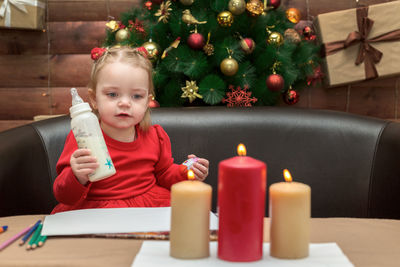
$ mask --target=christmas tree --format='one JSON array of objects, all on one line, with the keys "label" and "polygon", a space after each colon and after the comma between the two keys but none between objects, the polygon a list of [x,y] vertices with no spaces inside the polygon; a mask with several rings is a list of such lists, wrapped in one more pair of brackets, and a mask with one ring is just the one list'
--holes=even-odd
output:
[{"label": "christmas tree", "polygon": [[135,8],[128,12],[122,13],[120,22],[112,20],[107,23],[107,36],[103,46],[126,45],[137,47],[142,46],[146,49],[154,67],[153,77],[156,93],[156,100],[163,106],[210,105],[244,106],[259,105],[275,105],[281,96],[287,104],[295,104],[299,99],[298,90],[310,85],[316,70],[319,66],[318,47],[314,42],[310,30],[306,28],[299,32],[293,28],[300,20],[300,13],[296,8],[283,9],[280,5],[280,0],[271,0],[262,2],[258,0],[213,0],[184,0],[174,1],[146,0],[141,8]]}]

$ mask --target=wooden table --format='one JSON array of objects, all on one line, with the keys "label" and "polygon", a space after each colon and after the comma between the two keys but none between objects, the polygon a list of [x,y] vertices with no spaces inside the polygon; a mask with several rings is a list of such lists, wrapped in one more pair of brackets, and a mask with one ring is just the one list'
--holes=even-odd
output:
[{"label": "wooden table", "polygon": [[[363,219],[349,218],[313,218],[311,224],[311,243],[336,242],[354,265],[362,267],[392,266],[396,267],[400,266],[400,220]],[[30,251],[18,245],[17,241],[2,251],[0,251],[0,266],[86,266],[130,266],[143,241],[128,239],[92,238],[70,237],[49,237],[46,243],[43,247]],[[0,244],[32,223],[44,218],[44,215],[28,215],[26,216],[0,217],[0,226],[8,225],[9,229],[0,235]],[[265,218],[265,229],[269,229],[269,219]],[[268,231],[265,231],[264,241],[269,242]]]}]

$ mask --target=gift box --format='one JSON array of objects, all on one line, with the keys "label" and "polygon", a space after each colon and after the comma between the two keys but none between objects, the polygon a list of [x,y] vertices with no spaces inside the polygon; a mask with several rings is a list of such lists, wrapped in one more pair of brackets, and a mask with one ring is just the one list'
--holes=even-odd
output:
[{"label": "gift box", "polygon": [[45,17],[46,1],[44,0],[41,1],[37,0],[0,0],[0,27],[14,28],[27,29],[35,29],[40,30],[44,29],[45,25]]},{"label": "gift box", "polygon": [[328,13],[318,15],[315,20],[314,23],[318,38],[322,45],[324,67],[325,77],[325,81],[328,86],[336,86],[381,77],[393,76],[400,73],[400,1],[392,2]]}]

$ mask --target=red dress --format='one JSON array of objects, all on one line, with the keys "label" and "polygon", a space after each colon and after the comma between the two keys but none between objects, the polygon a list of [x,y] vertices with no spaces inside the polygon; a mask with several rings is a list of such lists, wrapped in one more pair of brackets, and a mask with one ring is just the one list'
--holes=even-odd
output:
[{"label": "red dress", "polygon": [[117,173],[106,179],[84,185],[80,184],[74,175],[70,166],[70,158],[72,154],[78,147],[72,132],[68,134],[64,148],[56,167],[58,175],[53,185],[54,196],[59,203],[53,210],[51,214],[71,210],[91,208],[136,207],[161,207],[170,205],[170,187],[175,183],[187,179],[187,171],[185,166],[173,163],[170,140],[168,136],[161,126],[153,125],[145,132],[136,127],[137,139],[129,143],[116,141],[103,133],[108,149]]}]

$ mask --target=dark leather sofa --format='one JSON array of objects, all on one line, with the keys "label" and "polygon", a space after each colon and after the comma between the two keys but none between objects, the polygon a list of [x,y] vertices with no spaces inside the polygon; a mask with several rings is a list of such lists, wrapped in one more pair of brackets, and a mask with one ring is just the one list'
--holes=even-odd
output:
[{"label": "dark leather sofa", "polygon": [[[392,122],[340,112],[290,108],[264,107],[239,109],[219,107],[200,108],[155,108],[152,113],[153,123],[162,125],[171,138],[173,155],[176,162],[180,163],[186,159],[186,155],[191,153],[210,159],[210,174],[206,181],[213,186],[213,208],[215,212],[217,201],[217,189],[218,163],[222,160],[236,155],[236,146],[240,143],[245,143],[248,155],[266,162],[268,185],[283,180],[282,171],[285,167],[290,170],[294,180],[308,184],[312,187],[312,217],[400,218],[400,123]],[[37,122],[0,133],[0,216],[49,213],[56,204],[52,191],[52,184],[56,176],[55,167],[67,134],[70,129],[70,120],[68,115]]]}]

